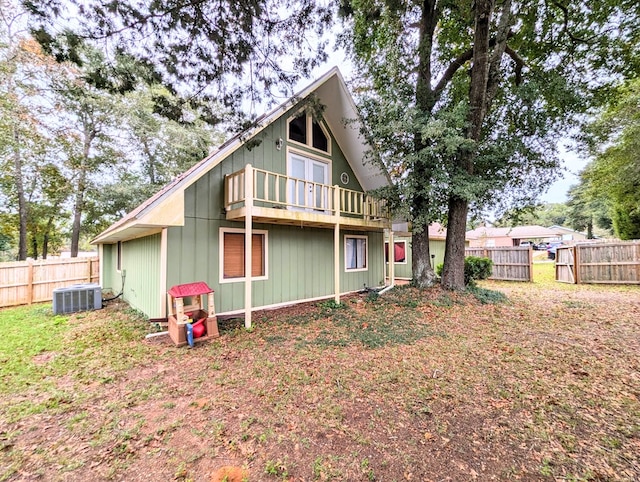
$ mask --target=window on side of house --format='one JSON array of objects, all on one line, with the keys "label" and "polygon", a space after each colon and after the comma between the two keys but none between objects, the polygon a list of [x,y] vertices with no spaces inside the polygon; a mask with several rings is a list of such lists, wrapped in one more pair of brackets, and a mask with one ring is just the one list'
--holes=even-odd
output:
[{"label": "window on side of house", "polygon": [[121,271],[122,267],[122,242],[118,240],[116,248],[116,268],[118,272]]},{"label": "window on side of house", "polygon": [[368,239],[367,236],[345,236],[345,270],[349,271],[366,270],[368,269],[368,248],[367,243]]},{"label": "window on side of house", "polygon": [[295,117],[289,121],[289,139],[307,145],[307,123],[306,114],[302,113],[302,114]]},{"label": "window on side of house", "polygon": [[[245,233],[241,230],[221,230],[221,244],[220,265],[221,277],[220,282],[240,281],[245,278]],[[252,235],[252,273],[251,275],[253,279],[266,279],[267,275],[266,253],[267,241],[267,235],[266,231],[254,231]]]},{"label": "window on side of house", "polygon": [[[394,263],[406,263],[406,241],[394,241]],[[389,244],[388,240],[385,244],[385,260],[388,264],[389,260]]]},{"label": "window on side of house", "polygon": [[329,151],[328,144],[328,139],[322,128],[319,123],[314,120],[312,122],[312,147],[327,152]]},{"label": "window on side of house", "polygon": [[330,154],[330,146],[329,137],[327,132],[320,123],[307,114],[303,112],[298,115],[288,120],[288,140],[296,142],[326,153]]}]

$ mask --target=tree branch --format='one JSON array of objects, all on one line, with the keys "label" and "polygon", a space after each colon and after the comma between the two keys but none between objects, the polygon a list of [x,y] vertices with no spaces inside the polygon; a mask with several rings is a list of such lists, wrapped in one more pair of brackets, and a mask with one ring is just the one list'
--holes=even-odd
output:
[{"label": "tree branch", "polygon": [[552,4],[558,8],[562,12],[563,16],[563,30],[573,42],[580,43],[589,43],[593,41],[597,36],[596,34],[588,39],[581,38],[576,36],[570,31],[569,24],[569,9],[565,6],[556,1],[553,1]]},{"label": "tree branch", "polygon": [[449,66],[445,71],[434,89],[434,93],[437,95],[442,91],[451,80],[457,71],[467,62],[473,58],[473,50],[469,49],[456,58]]},{"label": "tree branch", "polygon": [[516,65],[515,72],[515,81],[516,85],[520,85],[522,81],[522,70],[526,63],[522,57],[515,51],[510,47],[507,44],[505,48],[505,53],[510,56]]},{"label": "tree branch", "polygon": [[[450,82],[457,70],[473,57],[473,49],[471,48],[464,52],[453,61],[445,71],[434,89],[434,94],[438,95],[446,86]],[[493,48],[496,44],[496,37],[490,38],[489,47]],[[514,32],[510,31],[506,34],[508,39],[514,36]]]}]

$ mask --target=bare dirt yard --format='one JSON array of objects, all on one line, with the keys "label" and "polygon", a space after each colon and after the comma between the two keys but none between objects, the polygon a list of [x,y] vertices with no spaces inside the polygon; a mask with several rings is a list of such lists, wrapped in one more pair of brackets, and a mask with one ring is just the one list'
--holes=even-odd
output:
[{"label": "bare dirt yard", "polygon": [[[35,308],[56,326],[58,342],[41,346],[29,357],[27,375],[6,376],[0,406],[0,480],[17,481],[285,481],[480,481],[503,480],[542,481],[640,481],[640,287],[569,286],[549,281],[548,274],[538,274],[536,283],[481,283],[481,287],[505,293],[507,302],[483,290],[478,297],[433,290],[422,292],[409,287],[395,289],[382,296],[364,294],[347,297],[340,306],[328,301],[254,314],[254,329],[246,331],[241,320],[220,321],[221,337],[191,349],[174,347],[166,335],[144,340],[150,325],[121,304],[64,318],[52,316],[48,305]],[[0,363],[9,366],[25,347],[1,356]]]}]

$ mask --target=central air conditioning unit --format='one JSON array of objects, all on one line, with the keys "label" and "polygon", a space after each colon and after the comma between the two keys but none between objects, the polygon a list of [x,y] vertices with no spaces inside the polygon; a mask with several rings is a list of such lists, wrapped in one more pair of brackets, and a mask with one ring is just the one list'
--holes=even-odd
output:
[{"label": "central air conditioning unit", "polygon": [[85,284],[78,284],[62,288],[53,289],[53,314],[59,314],[70,313],[100,309],[102,308],[102,298],[101,287],[95,283],[89,283]]}]

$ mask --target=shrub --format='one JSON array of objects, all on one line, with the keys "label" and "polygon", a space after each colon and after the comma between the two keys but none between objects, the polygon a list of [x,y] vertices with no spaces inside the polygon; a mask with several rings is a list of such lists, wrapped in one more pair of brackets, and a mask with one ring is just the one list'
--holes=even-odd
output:
[{"label": "shrub", "polygon": [[[493,263],[491,259],[484,257],[469,256],[465,258],[464,267],[464,278],[466,286],[475,286],[475,282],[478,280],[486,279],[491,276]],[[436,274],[441,277],[443,270],[443,264],[441,263],[436,266]]]},{"label": "shrub", "polygon": [[465,258],[464,276],[465,280],[465,285],[470,286],[475,286],[475,281],[486,279],[492,274],[493,263],[491,259],[484,257],[469,256]]}]

